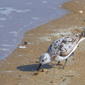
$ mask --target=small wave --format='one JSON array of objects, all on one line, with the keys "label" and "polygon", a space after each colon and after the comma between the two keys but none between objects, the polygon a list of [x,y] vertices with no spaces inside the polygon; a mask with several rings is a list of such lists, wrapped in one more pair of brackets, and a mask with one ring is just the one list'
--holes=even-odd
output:
[{"label": "small wave", "polygon": [[46,4],[48,2],[44,0],[44,1],[41,2],[44,4]]},{"label": "small wave", "polygon": [[15,46],[13,45],[7,44],[3,44],[1,46],[6,47]]},{"label": "small wave", "polygon": [[21,13],[25,13],[31,11],[30,9],[25,9],[23,10],[17,9],[10,7],[2,7],[4,8],[0,8],[0,14],[7,15],[11,14],[12,12]]},{"label": "small wave", "polygon": [[2,18],[4,17],[0,18],[0,21],[5,21],[6,19],[7,18]]},{"label": "small wave", "polygon": [[9,51],[9,49],[5,48],[0,48],[0,51]]},{"label": "small wave", "polygon": [[33,20],[39,20],[39,17],[32,17]]}]

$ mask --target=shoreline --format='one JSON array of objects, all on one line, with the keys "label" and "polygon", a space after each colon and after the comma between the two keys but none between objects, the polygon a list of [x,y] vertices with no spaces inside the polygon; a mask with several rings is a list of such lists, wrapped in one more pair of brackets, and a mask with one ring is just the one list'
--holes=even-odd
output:
[{"label": "shoreline", "polygon": [[[12,53],[18,44],[21,43],[22,38],[24,33],[29,30],[33,29],[35,26],[35,28],[40,25],[45,24],[49,21],[50,21],[56,18],[56,19],[63,15],[67,13],[67,11],[60,8],[61,4],[62,4],[67,1],[69,0],[60,0],[62,1],[54,0],[56,1],[49,0],[45,1],[45,2],[41,0],[33,1],[24,1],[22,0],[21,2],[22,6],[18,4],[20,3],[18,2],[16,6],[14,5],[11,4],[13,3],[7,3],[5,4],[5,0],[3,3],[4,4],[2,5],[10,4],[9,5],[9,7],[4,6],[0,7],[0,14],[5,16],[2,17],[4,18],[0,18],[1,23],[0,28],[1,28],[0,31],[0,39],[1,37],[0,46],[0,59],[2,59],[6,57]],[[8,35],[6,36],[4,36],[4,35],[5,32],[5,35]],[[16,0],[14,1],[17,2]],[[29,3],[31,4],[26,4]],[[11,18],[10,16],[11,14]],[[6,16],[8,17],[5,17]],[[14,22],[11,22],[12,21]]]},{"label": "shoreline", "polygon": [[[51,20],[45,23],[32,28],[33,29],[27,30],[27,32],[33,31],[31,30],[37,29],[37,28],[47,24],[55,20],[61,19],[62,18],[68,14],[70,13],[69,10],[65,10],[67,11],[68,11],[68,12],[60,17],[56,19]],[[0,61],[1,61],[8,57],[15,51],[19,44],[20,45],[21,44],[24,38],[24,36],[26,32],[26,31],[25,31],[22,38],[21,39],[18,44],[17,44],[15,49],[13,50],[12,48],[13,51],[12,52],[7,55],[9,56],[5,56],[5,57],[0,59]],[[62,7],[63,3],[62,6],[61,4],[59,8],[64,9],[66,9]],[[68,0],[68,2],[69,2],[69,1]],[[65,3],[66,3],[66,2],[65,1]]]},{"label": "shoreline", "polygon": [[[85,21],[84,16],[85,16],[84,12],[85,12],[84,8],[85,2],[84,0],[76,0],[74,1],[70,1],[64,4],[62,7],[66,9],[72,11],[68,14],[67,14],[61,18],[57,19],[58,20],[53,20],[49,22],[46,24],[39,26],[36,28],[26,32],[24,35],[22,42],[19,44],[14,52],[4,59],[2,60],[0,60],[0,83],[3,85],[29,85],[27,84],[34,85],[53,85],[57,84],[58,85],[84,85],[85,83],[85,74],[84,72],[85,68],[83,67],[81,67],[85,64],[84,60],[85,61],[84,57],[85,53],[84,42],[82,42],[72,58],[70,58],[65,69],[64,70],[58,69],[58,67],[51,68],[51,70],[49,67],[47,74],[46,72],[42,72],[38,75],[34,76],[33,74],[35,71],[38,64],[37,62],[40,55],[45,52],[52,41],[60,37],[68,35],[71,33],[79,33],[83,30],[80,29],[85,26]],[[27,42],[26,48],[17,48],[20,46],[24,46],[23,43],[26,42]],[[78,82],[75,82],[76,81]]]}]

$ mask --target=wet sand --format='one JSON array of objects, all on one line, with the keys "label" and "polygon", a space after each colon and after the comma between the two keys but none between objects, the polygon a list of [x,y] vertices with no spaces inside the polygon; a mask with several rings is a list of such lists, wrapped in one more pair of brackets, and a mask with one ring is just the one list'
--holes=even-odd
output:
[{"label": "wet sand", "polygon": [[[0,61],[0,84],[3,85],[85,85],[85,66],[84,68],[85,62],[85,57],[84,59],[85,54],[85,50],[84,45],[85,47],[85,41],[81,42],[79,46],[75,52],[74,56],[70,57],[66,66],[64,70],[59,67],[60,66],[55,66],[56,62],[53,62],[43,68],[49,69],[44,72],[38,72],[40,73],[36,74],[36,69],[38,65],[38,59],[40,55],[46,51],[50,43],[54,40],[59,38],[63,36],[71,35],[73,33],[79,33],[83,30],[80,29],[85,26],[85,0],[74,0],[64,4],[62,7],[68,10],[70,10],[70,13],[59,19],[51,21],[34,29],[27,32],[25,34],[22,41],[17,47],[15,51],[6,58],[5,59]],[[23,43],[26,42],[28,43]],[[28,45],[23,45],[26,44]],[[64,63],[63,61],[62,63]]]}]

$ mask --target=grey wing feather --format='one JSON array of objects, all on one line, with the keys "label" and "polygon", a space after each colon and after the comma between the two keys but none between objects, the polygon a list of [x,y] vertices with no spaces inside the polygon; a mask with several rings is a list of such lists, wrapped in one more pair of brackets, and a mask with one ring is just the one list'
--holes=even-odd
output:
[{"label": "grey wing feather", "polygon": [[68,55],[72,50],[78,41],[79,39],[79,37],[66,37],[59,39],[55,41],[49,46],[48,51],[51,56],[58,56],[56,55],[64,56]]}]

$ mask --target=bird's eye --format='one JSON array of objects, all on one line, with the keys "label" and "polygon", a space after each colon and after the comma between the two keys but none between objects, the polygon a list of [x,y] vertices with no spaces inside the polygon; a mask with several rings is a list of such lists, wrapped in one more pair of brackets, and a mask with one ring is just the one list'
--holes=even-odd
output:
[{"label": "bird's eye", "polygon": [[41,61],[44,62],[44,60]]}]

